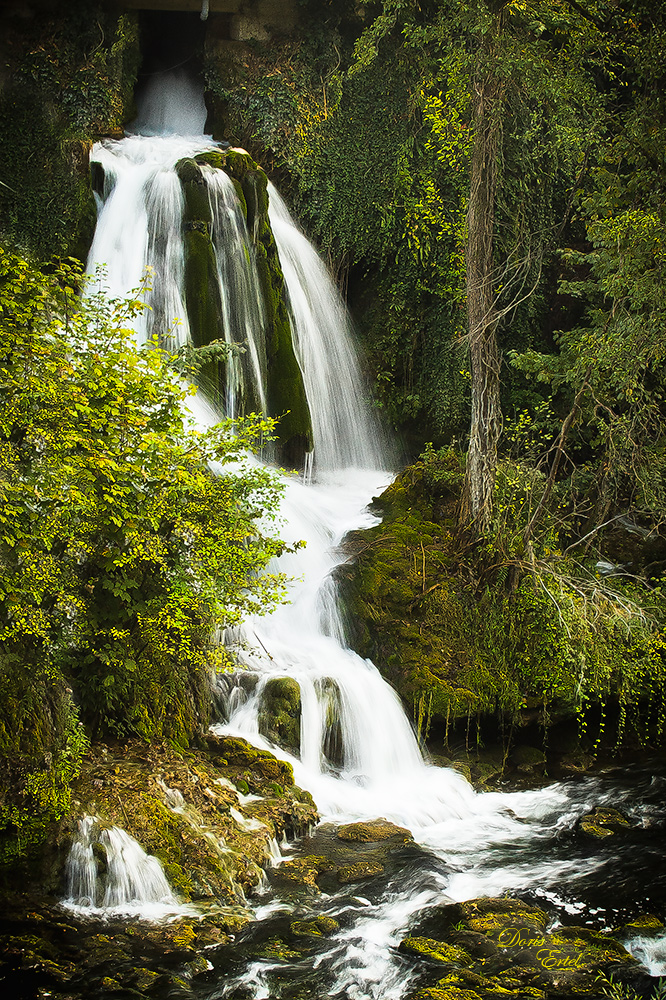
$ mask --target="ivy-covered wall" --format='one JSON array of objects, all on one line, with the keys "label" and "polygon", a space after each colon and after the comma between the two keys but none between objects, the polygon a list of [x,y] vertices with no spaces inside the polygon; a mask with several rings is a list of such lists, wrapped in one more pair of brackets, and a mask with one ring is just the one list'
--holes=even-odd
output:
[{"label": "ivy-covered wall", "polygon": [[0,239],[40,258],[69,254],[85,260],[95,225],[95,206],[90,184],[88,158],[92,142],[105,135],[117,135],[132,114],[133,91],[140,59],[137,17],[134,12],[120,12],[106,4],[73,0],[69,3],[22,12],[19,5],[9,6],[0,16],[1,45],[5,69],[0,86]]}]

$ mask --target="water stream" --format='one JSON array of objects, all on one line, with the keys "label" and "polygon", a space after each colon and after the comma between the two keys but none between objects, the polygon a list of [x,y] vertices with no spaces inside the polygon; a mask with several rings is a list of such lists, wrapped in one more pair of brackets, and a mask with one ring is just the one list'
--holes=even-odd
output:
[{"label": "water stream", "polygon": [[[347,314],[323,265],[271,185],[270,216],[288,292],[296,350],[312,414],[315,464],[302,479],[285,478],[284,535],[287,541],[306,540],[306,548],[282,557],[280,568],[292,577],[290,601],[270,616],[250,621],[230,641],[255,685],[224,677],[219,692],[227,711],[215,728],[265,747],[292,764],[297,783],[312,792],[324,824],[382,817],[411,830],[416,842],[399,866],[364,897],[342,890],[321,897],[319,908],[337,914],[342,929],[322,944],[306,970],[299,959],[290,970],[295,977],[312,976],[312,995],[376,1000],[405,997],[412,975],[395,948],[414,914],[441,901],[520,891],[557,913],[611,924],[630,909],[631,890],[610,873],[618,859],[605,847],[584,850],[571,838],[576,819],[592,807],[609,801],[635,818],[637,829],[664,824],[663,778],[615,776],[558,783],[536,790],[477,794],[458,772],[430,764],[397,697],[373,665],[346,647],[343,618],[331,574],[340,558],[338,547],[348,531],[375,523],[366,506],[391,480],[392,456],[371,410],[357,366]],[[132,136],[96,145],[93,158],[103,167],[105,179],[89,270],[103,263],[110,292],[119,296],[140,285],[146,264],[155,271],[149,299],[152,309],[136,333],[143,338],[155,333],[174,347],[187,341],[188,327],[183,303],[182,194],[173,166],[183,156],[216,147],[204,134],[199,92],[180,80],[157,82],[143,106]],[[248,346],[243,365],[228,365],[227,410],[234,415],[243,381],[252,381],[254,398],[265,406],[265,359],[261,345],[263,309],[254,278],[251,247],[231,184],[213,170],[206,174],[227,337]],[[260,733],[266,685],[280,677],[293,678],[301,689],[300,754],[270,744]],[[247,962],[201,996],[269,997],[272,974],[289,967],[267,959]],[[653,975],[666,972],[665,944],[637,942],[636,951]],[[630,872],[640,866],[640,884],[647,888],[659,845],[648,840],[640,859],[623,858]],[[292,907],[274,902],[257,908],[258,925],[278,926]],[[663,866],[652,879],[654,896],[663,902]],[[192,407],[200,420],[212,419],[203,400]],[[90,895],[84,886],[71,897]]]}]

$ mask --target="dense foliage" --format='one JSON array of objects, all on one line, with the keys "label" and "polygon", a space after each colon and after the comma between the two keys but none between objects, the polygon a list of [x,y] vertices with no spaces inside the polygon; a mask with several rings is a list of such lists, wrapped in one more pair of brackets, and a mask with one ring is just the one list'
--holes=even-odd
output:
[{"label": "dense foliage", "polygon": [[[600,741],[661,742],[666,718],[666,604],[661,588],[651,588],[639,580],[599,574],[595,556],[585,559],[578,550],[563,554],[557,517],[551,514],[548,531],[535,546],[529,572],[516,572],[521,562],[510,548],[512,539],[521,542],[531,490],[540,484],[514,463],[502,463],[497,481],[495,534],[482,551],[461,551],[456,544],[457,511],[463,478],[462,457],[447,448],[437,453],[431,446],[379,498],[383,522],[351,539],[356,563],[343,571],[343,589],[350,605],[349,633],[362,654],[373,658],[413,711],[418,729],[453,744],[463,736],[469,742],[500,731],[507,743],[519,730],[532,725],[531,738],[549,740],[549,727],[577,716],[579,734],[589,751]],[[484,579],[479,580],[479,564],[485,567]]]},{"label": "dense foliage", "polygon": [[95,226],[95,205],[90,185],[88,159],[91,142],[103,135],[118,134],[130,114],[140,54],[136,16],[127,12],[119,16],[105,4],[74,0],[26,17],[6,13],[0,26],[0,53],[4,69],[0,90],[0,128],[4,139],[0,147],[0,236],[10,244],[41,255],[71,253],[85,260]]},{"label": "dense foliage", "polygon": [[[393,542],[372,547],[361,560],[358,599],[374,624],[358,641],[382,664],[421,718],[496,712],[516,723],[529,711],[547,719],[614,701],[621,730],[628,712],[641,739],[662,737],[664,711],[665,431],[666,14],[649,0],[471,0],[463,5],[449,0],[304,0],[295,32],[246,45],[206,42],[205,79],[215,135],[245,147],[275,177],[331,263],[358,322],[377,401],[417,455],[426,441],[454,445],[447,453],[429,449],[385,502]],[[261,427],[251,422],[233,442],[224,428],[201,436],[185,428],[181,414],[183,390],[163,354],[139,350],[124,329],[136,304],[77,301],[67,271],[46,275],[7,255],[2,257],[3,389],[9,401],[2,410],[3,486],[0,580],[3,678],[0,747],[5,759],[3,821],[28,831],[26,804],[39,803],[42,816],[59,815],[86,739],[80,719],[91,734],[165,736],[182,745],[206,717],[206,674],[219,652],[209,642],[214,629],[270,598],[272,581],[255,573],[280,546],[256,524],[276,500],[275,485],[254,467],[239,477],[210,475],[210,461],[228,462]],[[64,12],[9,31],[4,41],[9,72],[0,95],[2,233],[16,246],[84,255],[94,218],[86,159],[91,139],[116,132],[129,117],[139,58],[137,19],[77,0]],[[501,432],[489,529],[466,548],[457,532],[456,489],[464,469],[474,379],[467,343],[468,223],[481,91],[490,95],[494,190],[486,220],[492,247],[492,306],[496,324]]]},{"label": "dense foliage", "polygon": [[[497,111],[500,135],[494,232],[503,411],[511,420],[526,412],[532,420],[549,404],[552,445],[592,362],[584,416],[594,415],[575,458],[589,466],[588,485],[611,457],[614,484],[659,435],[658,335],[661,312],[660,251],[664,206],[663,10],[640,0],[582,5],[566,1],[456,4],[426,0],[389,0],[363,7],[332,0],[324,11],[312,4],[301,36],[284,42],[283,48],[255,46],[233,70],[211,48],[207,64],[208,85],[221,101],[219,128],[230,138],[247,144],[282,173],[298,211],[349,285],[350,299],[365,339],[377,397],[397,425],[419,444],[430,437],[466,439],[469,416],[469,366],[465,354],[465,240],[474,127],[472,92],[480,73],[493,74],[501,83]],[[632,393],[630,409],[620,414],[610,403],[628,391]],[[501,8],[495,44],[489,49],[486,40]],[[625,374],[646,388],[616,384]],[[602,383],[606,416],[595,406]],[[648,339],[640,332],[645,318],[654,332]],[[509,452],[513,445],[507,436],[499,447]],[[624,481],[625,501],[634,488]]]},{"label": "dense foliage", "polygon": [[[468,548],[449,539],[437,589],[420,600],[422,541],[428,567],[439,558],[429,541],[439,518],[404,526],[411,539],[379,555],[372,545],[361,563],[376,562],[360,583],[370,611],[384,622],[386,642],[361,638],[364,650],[376,654],[397,683],[387,658],[421,665],[421,678],[406,700],[441,697],[438,712],[446,714],[456,682],[476,692],[469,705],[514,716],[527,696],[547,718],[554,699],[572,706],[618,699],[621,726],[626,709],[641,706],[660,730],[664,695],[662,578],[666,565],[664,538],[664,243],[666,163],[664,85],[666,21],[662,7],[639,0],[598,0],[584,5],[566,0],[474,0],[463,5],[440,0],[384,0],[363,6],[332,0],[324,6],[306,3],[303,32],[271,50],[256,44],[230,76],[212,47],[207,56],[207,83],[217,95],[220,129],[281,171],[291,199],[337,270],[359,323],[379,403],[413,446],[452,441],[464,471],[471,392],[481,391],[468,352],[465,304],[469,289],[468,213],[474,200],[473,153],[481,128],[493,135],[484,155],[493,159],[493,196],[486,205],[492,263],[490,308],[498,320],[500,432],[491,515],[483,535]],[[469,633],[477,636],[470,677],[444,663],[449,642],[466,647]],[[451,509],[438,532],[460,531],[460,513]],[[443,676],[422,673],[431,659]],[[479,117],[482,93],[487,125]],[[468,711],[462,695],[455,710]]]},{"label": "dense foliage", "polygon": [[0,753],[2,760],[1,823],[21,829],[36,802],[39,820],[59,815],[66,806],[69,780],[87,740],[77,721],[84,721],[88,734],[164,738],[184,746],[208,719],[208,677],[224,656],[215,640],[216,630],[235,624],[248,611],[267,608],[281,596],[281,579],[259,572],[284,546],[265,529],[279,497],[279,484],[262,466],[242,463],[243,453],[271,430],[259,417],[231,427],[225,422],[203,432],[190,424],[183,407],[188,394],[166,355],[152,346],[138,347],[128,324],[142,304],[137,300],[107,302],[102,293],[90,291],[82,300],[74,289],[79,274],[66,266],[46,273],[3,251],[0,261],[1,385],[0,642]]}]

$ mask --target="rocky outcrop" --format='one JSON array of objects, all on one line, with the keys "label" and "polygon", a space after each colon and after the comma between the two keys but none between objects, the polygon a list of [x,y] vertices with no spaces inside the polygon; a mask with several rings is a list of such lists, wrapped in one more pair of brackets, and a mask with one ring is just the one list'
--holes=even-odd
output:
[{"label": "rocky outcrop", "polygon": [[[458,537],[457,517],[463,473],[462,460],[452,449],[435,452],[431,447],[412,465],[406,468],[373,504],[383,520],[371,528],[350,534],[346,542],[349,559],[337,571],[347,614],[349,640],[358,653],[373,660],[389,683],[397,690],[422,735],[432,734],[444,746],[496,741],[499,735],[513,746],[525,743],[502,761],[526,776],[535,776],[554,765],[576,774],[592,764],[596,737],[602,743],[630,733],[624,716],[656,718],[640,685],[630,679],[636,665],[616,626],[590,628],[576,603],[575,588],[551,594],[547,578],[525,570],[525,564],[500,549],[507,541],[489,538],[485,549],[464,547]],[[570,563],[556,572],[575,574],[578,570]],[[660,742],[659,726],[649,735]],[[549,751],[549,760],[539,744],[544,741]],[[639,660],[647,646],[636,653]]]},{"label": "rocky outcrop", "polygon": [[551,997],[600,996],[600,978],[612,974],[615,980],[638,983],[648,979],[621,943],[612,936],[581,926],[552,926],[545,912],[520,900],[504,897],[475,899],[464,903],[445,906],[431,912],[400,945],[401,952],[420,964],[423,976],[432,980],[412,994],[411,1000],[482,1000],[501,996],[544,1000]]},{"label": "rocky outcrop", "polygon": [[[279,459],[287,465],[301,467],[305,453],[313,448],[311,418],[301,371],[295,354],[282,270],[268,215],[267,177],[263,170],[244,150],[236,149],[207,151],[179,161],[176,168],[183,190],[185,203],[184,220],[186,305],[193,343],[198,348],[224,338],[223,320],[216,275],[215,251],[211,239],[212,214],[203,170],[223,170],[233,181],[252,245],[264,312],[264,350],[266,362],[268,415],[279,420],[276,432],[279,444]],[[213,360],[200,371],[199,380],[208,393],[218,402],[224,391],[224,363]],[[245,409],[256,409],[257,400],[252,394],[251,379],[247,379]]]},{"label": "rocky outcrop", "polygon": [[300,686],[292,677],[270,678],[263,689],[261,708],[258,721],[259,731],[271,741],[296,755],[300,754],[300,733],[301,699]]}]

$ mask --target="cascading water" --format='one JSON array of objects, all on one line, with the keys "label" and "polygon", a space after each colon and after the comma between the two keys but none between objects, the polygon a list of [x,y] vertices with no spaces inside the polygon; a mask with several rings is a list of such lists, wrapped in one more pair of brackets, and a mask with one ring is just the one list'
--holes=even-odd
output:
[{"label": "cascading water", "polygon": [[81,910],[87,914],[134,911],[161,916],[174,910],[178,905],[157,858],[146,854],[136,840],[119,827],[104,825],[96,817],[86,816],[79,823],[78,831],[73,840],[68,859],[66,872],[67,890],[65,905]]},{"label": "cascading water", "polygon": [[[525,889],[571,913],[584,907],[586,881],[604,864],[596,857],[571,856],[557,846],[559,837],[583,812],[609,795],[598,782],[556,785],[534,792],[476,794],[459,773],[427,763],[398,699],[373,665],[345,647],[343,623],[331,574],[339,558],[335,550],[347,532],[374,523],[366,503],[390,481],[386,443],[364,400],[345,311],[322,264],[272,186],[268,189],[270,218],[286,286],[296,355],[301,369],[311,417],[314,442],[314,473],[310,454],[303,479],[286,478],[283,511],[286,540],[305,539],[306,549],[282,556],[279,568],[291,577],[290,602],[268,617],[249,621],[236,637],[236,653],[244,669],[220,682],[220,700],[226,703],[226,719],[217,728],[270,749],[292,763],[298,784],[312,792],[323,818],[336,822],[383,817],[410,828],[428,860],[419,873],[409,872],[368,909],[368,901],[354,897],[346,930],[332,937],[328,955],[331,994],[365,1000],[404,996],[410,977],[395,955],[395,944],[414,913],[439,901]],[[183,195],[174,167],[179,160],[218,147],[202,134],[201,103],[189,86],[173,79],[156,85],[135,126],[137,134],[96,145],[92,159],[104,169],[104,187],[99,196],[99,219],[88,270],[102,263],[111,293],[120,296],[140,285],[146,265],[152,268],[151,312],[136,334],[144,338],[155,334],[171,347],[188,341],[183,248]],[[254,252],[233,184],[221,172],[201,168],[211,211],[211,241],[215,256],[224,339],[245,349],[226,364],[226,406],[232,415],[239,411],[241,397],[266,410],[265,306],[259,291]],[[289,753],[267,742],[261,717],[272,684],[283,677],[297,682],[300,690],[299,753]],[[243,972],[243,996],[267,996],[267,961]],[[202,399],[192,409],[203,420],[215,419]],[[230,981],[219,996],[233,995],[238,981]]]}]

